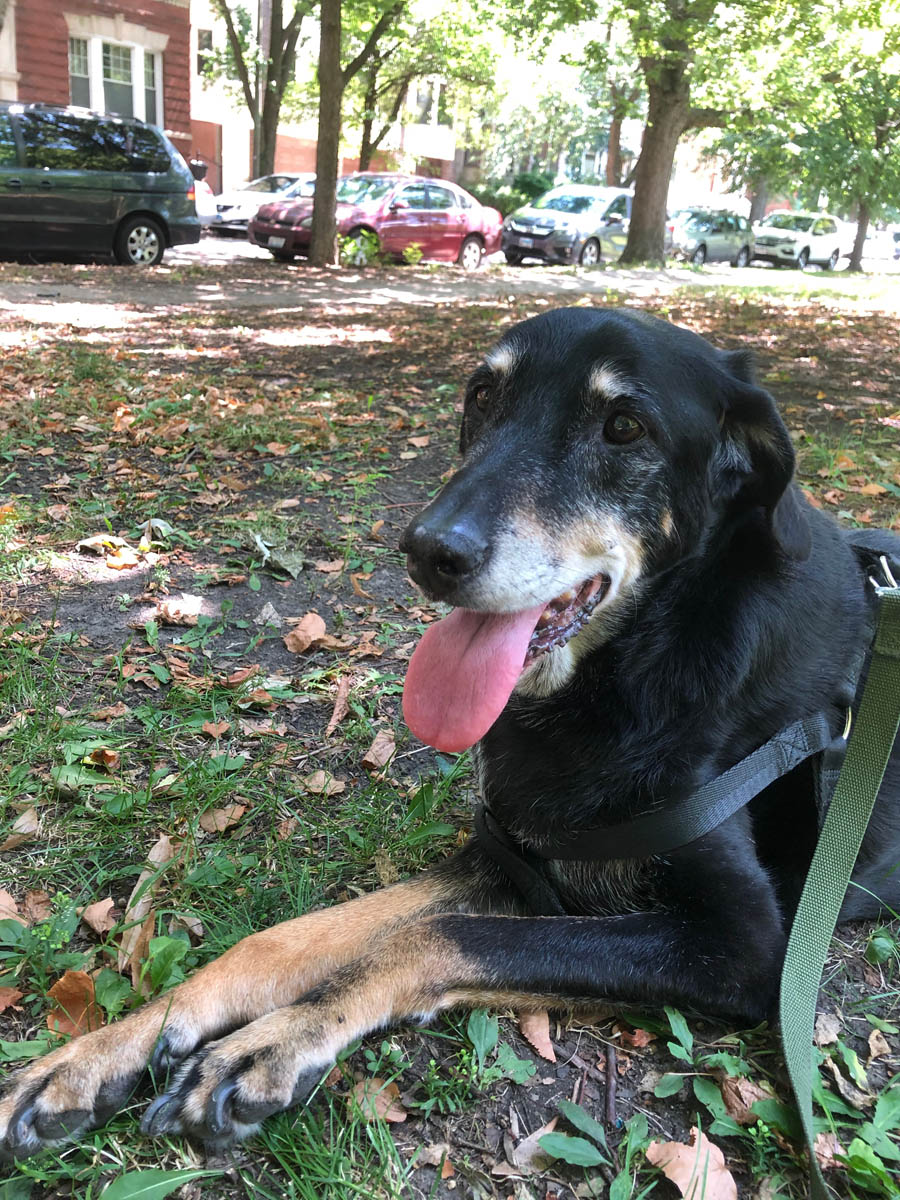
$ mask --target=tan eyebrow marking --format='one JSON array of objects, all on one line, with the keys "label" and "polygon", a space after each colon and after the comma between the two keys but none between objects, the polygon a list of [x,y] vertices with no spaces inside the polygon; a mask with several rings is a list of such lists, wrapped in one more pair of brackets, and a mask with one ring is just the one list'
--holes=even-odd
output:
[{"label": "tan eyebrow marking", "polygon": [[492,371],[500,375],[510,374],[515,366],[518,359],[518,354],[509,344],[492,347],[485,356],[485,361]]},{"label": "tan eyebrow marking", "polygon": [[615,368],[607,364],[597,364],[590,370],[588,377],[588,387],[590,391],[610,400],[626,390],[627,384],[624,376]]}]

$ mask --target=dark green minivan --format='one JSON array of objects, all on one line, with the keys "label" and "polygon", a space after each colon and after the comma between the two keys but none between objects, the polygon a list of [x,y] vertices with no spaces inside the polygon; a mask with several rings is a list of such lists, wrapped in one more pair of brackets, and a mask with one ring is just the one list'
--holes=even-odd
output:
[{"label": "dark green minivan", "polygon": [[95,113],[81,108],[0,101],[0,255],[49,255],[62,252],[68,255],[112,254],[120,264],[152,266],[160,262],[167,247],[200,241],[200,224],[195,207],[194,179],[182,156],[160,130],[139,120]]}]

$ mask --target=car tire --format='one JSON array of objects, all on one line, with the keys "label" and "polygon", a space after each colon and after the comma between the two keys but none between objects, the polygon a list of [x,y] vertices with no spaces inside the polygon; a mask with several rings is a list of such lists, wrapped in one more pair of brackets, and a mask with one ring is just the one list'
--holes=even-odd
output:
[{"label": "car tire", "polygon": [[808,248],[804,248],[800,252],[797,257],[795,265],[800,271],[805,270],[809,263],[810,253]]},{"label": "car tire", "polygon": [[475,236],[468,236],[462,242],[456,262],[466,271],[474,271],[480,267],[483,257],[484,249],[480,239]]},{"label": "car tire", "polygon": [[510,265],[517,266],[523,263],[524,255],[515,251],[508,250],[504,252],[506,262]]},{"label": "car tire", "polygon": [[589,267],[598,265],[601,259],[601,249],[599,241],[594,238],[589,238],[585,243],[581,250],[579,257],[579,262],[582,266]]},{"label": "car tire", "polygon": [[751,254],[748,246],[743,246],[734,260],[733,259],[732,266],[739,268],[744,268],[750,265],[751,258]]},{"label": "car tire", "polygon": [[694,251],[690,259],[691,264],[697,266],[702,266],[706,261],[707,257],[707,253],[705,245],[701,244]]},{"label": "car tire", "polygon": [[166,246],[165,234],[161,224],[151,216],[137,215],[123,221],[116,234],[114,244],[114,252],[117,262],[123,265],[140,266],[154,266],[159,264],[162,260]]},{"label": "car tire", "polygon": [[283,251],[270,251],[273,258],[279,262],[288,263],[294,261],[295,256],[293,252]]},{"label": "car tire", "polygon": [[833,272],[836,268],[840,257],[838,250],[834,250],[830,256],[826,265],[826,269]]}]

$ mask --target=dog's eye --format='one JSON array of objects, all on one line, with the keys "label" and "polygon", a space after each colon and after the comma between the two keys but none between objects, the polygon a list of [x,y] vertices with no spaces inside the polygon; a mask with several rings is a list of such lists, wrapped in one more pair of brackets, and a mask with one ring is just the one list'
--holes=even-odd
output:
[{"label": "dog's eye", "polygon": [[488,409],[491,399],[491,387],[485,383],[475,388],[471,394],[471,398],[478,410],[483,413]]},{"label": "dog's eye", "polygon": [[634,417],[624,413],[617,413],[608,418],[603,429],[604,438],[615,444],[625,444],[636,441],[644,435],[646,431],[642,424]]}]

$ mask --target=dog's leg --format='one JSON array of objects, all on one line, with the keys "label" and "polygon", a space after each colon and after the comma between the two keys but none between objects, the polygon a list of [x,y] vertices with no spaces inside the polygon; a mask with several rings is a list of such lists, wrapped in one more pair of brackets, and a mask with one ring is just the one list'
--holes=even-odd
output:
[{"label": "dog's leg", "polygon": [[391,930],[427,912],[450,911],[463,906],[474,887],[465,867],[465,853],[412,880],[335,907],[319,910],[246,938],[177,988],[116,1023],[73,1040],[12,1076],[0,1101],[0,1155],[24,1156],[109,1119],[127,1100],[148,1064],[161,1072],[213,1037],[220,1037],[270,1011],[292,1003],[346,963],[359,958]]},{"label": "dog's leg", "polygon": [[502,916],[442,915],[421,919],[391,933],[367,954],[343,967],[290,1006],[272,1012],[224,1039],[209,1043],[184,1063],[167,1091],[155,1101],[145,1117],[144,1128],[151,1133],[182,1132],[219,1142],[246,1135],[266,1115],[287,1108],[306,1095],[346,1044],[372,1030],[405,1017],[426,1015],[456,1005],[508,1004],[518,1008],[571,1007],[603,996],[629,1002],[687,1002],[719,998],[719,1007],[745,1013],[759,1008],[773,967],[763,946],[711,944],[707,932],[691,930],[689,921],[661,914],[643,914],[609,918],[533,918]]}]

